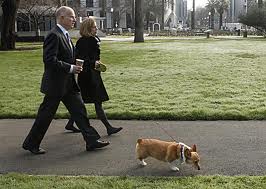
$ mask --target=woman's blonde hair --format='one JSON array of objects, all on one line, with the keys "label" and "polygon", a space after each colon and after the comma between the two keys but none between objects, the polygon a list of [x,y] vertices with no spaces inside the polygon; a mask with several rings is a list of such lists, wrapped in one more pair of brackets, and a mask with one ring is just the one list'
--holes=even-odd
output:
[{"label": "woman's blonde hair", "polygon": [[92,32],[92,28],[95,27],[96,27],[95,19],[91,17],[90,17],[86,18],[86,19],[82,21],[80,28],[80,35],[83,36],[94,36],[94,34]]}]

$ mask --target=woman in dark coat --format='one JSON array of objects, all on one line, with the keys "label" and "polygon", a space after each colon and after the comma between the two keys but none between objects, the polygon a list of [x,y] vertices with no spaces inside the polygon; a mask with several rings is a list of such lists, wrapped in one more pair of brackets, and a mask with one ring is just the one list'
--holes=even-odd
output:
[{"label": "woman in dark coat", "polygon": [[[101,77],[101,72],[95,69],[95,68],[99,66],[100,62],[100,39],[96,36],[97,28],[95,20],[91,17],[84,19],[80,27],[81,38],[77,41],[76,46],[76,58],[84,60],[83,70],[78,76],[78,83],[80,87],[81,91],[81,95],[84,103],[94,103],[97,116],[103,123],[107,130],[107,134],[110,135],[119,132],[123,127],[116,128],[111,126],[111,125],[108,121],[105,113],[102,106],[102,102],[110,100],[109,98]],[[72,118],[70,118],[65,128],[74,132],[79,132],[79,130],[73,126],[74,122]]]}]

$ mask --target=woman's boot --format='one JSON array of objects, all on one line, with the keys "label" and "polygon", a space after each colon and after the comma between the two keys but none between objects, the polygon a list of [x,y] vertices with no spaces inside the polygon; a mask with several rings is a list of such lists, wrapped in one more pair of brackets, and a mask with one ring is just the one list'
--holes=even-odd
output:
[{"label": "woman's boot", "polygon": [[65,129],[71,131],[75,133],[80,132],[81,132],[80,129],[79,129],[75,127],[74,126],[74,121],[71,117],[65,127]]}]

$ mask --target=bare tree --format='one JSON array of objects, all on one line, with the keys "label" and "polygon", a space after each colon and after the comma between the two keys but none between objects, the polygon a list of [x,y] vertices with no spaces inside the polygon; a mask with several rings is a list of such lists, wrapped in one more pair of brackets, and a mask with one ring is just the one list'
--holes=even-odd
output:
[{"label": "bare tree", "polygon": [[70,6],[74,11],[77,15],[78,16],[83,16],[87,15],[83,13],[86,11],[83,9],[81,9],[81,4],[80,0],[73,0],[68,3],[67,2],[66,0],[59,0],[61,4],[58,6]]},{"label": "bare tree", "polygon": [[147,28],[145,29],[148,29],[150,22],[151,21],[155,21],[156,17],[158,18],[161,13],[161,9],[162,9],[158,4],[156,1],[157,0],[145,0],[145,2],[144,9],[143,9],[145,17],[146,23]]},{"label": "bare tree", "polygon": [[[131,10],[134,10],[134,7],[132,7],[132,0],[124,0],[116,1],[112,0],[114,1],[107,1],[105,7],[102,7],[102,10],[109,11],[110,8],[113,8],[112,17],[112,27],[116,26],[115,24],[121,25],[121,22],[124,20],[122,19],[127,17],[125,16],[128,12],[129,16],[130,14],[132,19],[134,15],[131,15]],[[133,1],[134,3],[134,0]]]},{"label": "bare tree", "polygon": [[15,49],[15,23],[17,10],[20,2],[20,0],[4,0],[2,4],[3,15],[2,16],[2,20],[1,39],[1,50],[10,50]]},{"label": "bare tree", "polygon": [[[144,0],[145,4],[143,9],[145,17],[147,28],[150,22],[151,21],[155,21],[155,20],[160,23],[162,29],[164,29],[165,24],[165,11],[166,4],[169,10],[169,6],[175,6],[175,1],[173,0]],[[169,19],[167,18],[166,18],[167,21]]]},{"label": "bare tree", "polygon": [[263,33],[264,36],[266,36],[266,9],[265,7],[259,8],[256,6],[252,7],[251,7],[249,11],[248,11],[246,15],[245,13],[240,15],[239,18],[240,23],[244,24],[248,26],[251,26],[255,28],[259,31]]},{"label": "bare tree", "polygon": [[209,11],[210,13],[209,18],[210,16],[209,23],[210,21],[209,25],[211,29],[214,29],[214,19],[215,11],[215,7],[216,3],[215,5],[216,0],[208,0],[206,7]]},{"label": "bare tree", "polygon": [[142,0],[136,0],[135,3],[135,31],[134,42],[144,42],[144,26],[143,11],[143,7],[144,1]]},{"label": "bare tree", "polygon": [[40,34],[39,29],[40,25],[44,23],[44,19],[43,21],[44,16],[49,15],[54,15],[55,12],[59,4],[58,0],[54,0],[44,1],[40,2],[39,0],[21,0],[21,6],[19,10],[18,11],[18,17],[21,21],[29,23],[30,26],[33,25],[33,29],[35,30],[36,36],[39,36]]},{"label": "bare tree", "polygon": [[205,28],[207,26],[208,22],[207,18],[208,16],[208,9],[204,7],[198,7],[195,12],[195,17],[197,18],[196,23],[200,23],[200,26]]}]

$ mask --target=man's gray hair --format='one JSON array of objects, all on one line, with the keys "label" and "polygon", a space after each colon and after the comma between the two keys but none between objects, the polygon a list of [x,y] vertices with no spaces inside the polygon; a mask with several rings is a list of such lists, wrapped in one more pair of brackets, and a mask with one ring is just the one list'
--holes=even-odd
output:
[{"label": "man's gray hair", "polygon": [[73,10],[73,9],[67,6],[62,6],[58,8],[55,14],[57,19],[58,18],[61,16],[64,16],[66,12]]}]

